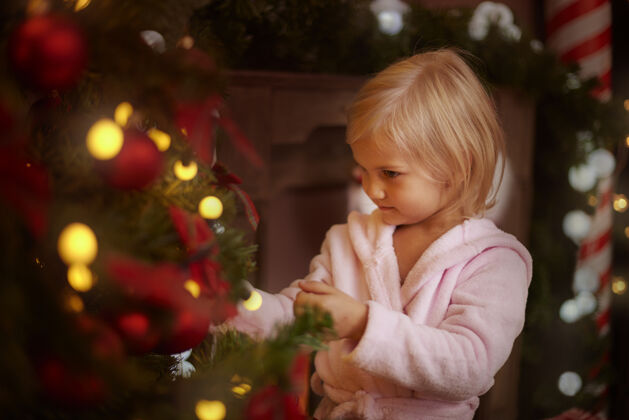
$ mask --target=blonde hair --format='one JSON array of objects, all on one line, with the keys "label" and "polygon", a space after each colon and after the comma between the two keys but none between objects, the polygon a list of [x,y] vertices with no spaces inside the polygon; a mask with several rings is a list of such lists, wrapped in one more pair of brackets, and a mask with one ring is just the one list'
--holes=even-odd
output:
[{"label": "blonde hair", "polygon": [[433,179],[455,189],[453,193],[454,200],[443,211],[461,211],[464,217],[481,215],[495,204],[496,189],[492,191],[495,168],[504,153],[503,131],[498,120],[494,104],[473,71],[459,55],[464,53],[449,48],[415,55],[386,68],[363,86],[349,110],[348,119],[347,142],[351,144],[361,139],[371,139],[380,147],[398,147],[401,152],[420,164]]}]

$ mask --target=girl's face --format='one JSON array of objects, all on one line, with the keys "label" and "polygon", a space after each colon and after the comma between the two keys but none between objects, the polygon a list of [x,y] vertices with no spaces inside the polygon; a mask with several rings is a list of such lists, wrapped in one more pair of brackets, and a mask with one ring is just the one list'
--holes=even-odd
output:
[{"label": "girl's face", "polygon": [[427,176],[420,166],[413,163],[395,147],[384,148],[378,147],[375,142],[369,139],[361,139],[351,145],[352,150],[355,161],[361,167],[363,188],[372,201],[377,205],[382,212],[384,222],[391,225],[415,225],[425,221],[444,207],[448,202],[448,197],[445,185],[434,180]]}]

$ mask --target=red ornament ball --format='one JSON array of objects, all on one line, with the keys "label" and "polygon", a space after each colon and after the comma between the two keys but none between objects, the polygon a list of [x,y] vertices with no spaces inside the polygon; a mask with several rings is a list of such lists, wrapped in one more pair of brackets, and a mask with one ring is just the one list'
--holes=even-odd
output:
[{"label": "red ornament ball", "polygon": [[129,312],[119,315],[115,320],[115,326],[121,335],[129,351],[135,354],[144,354],[153,350],[158,343],[159,339],[159,335],[152,326],[151,321],[147,315],[141,312]]},{"label": "red ornament ball", "polygon": [[71,368],[59,359],[54,357],[49,357],[38,366],[37,371],[41,387],[44,393],[51,399],[60,404],[73,407],[80,406],[89,406],[102,403],[106,396],[106,387],[104,381],[92,372],[88,371],[79,370]]},{"label": "red ornament ball", "polygon": [[202,342],[208,334],[211,321],[209,316],[205,316],[197,312],[185,309],[182,309],[175,313],[172,328],[168,336],[161,341],[158,347],[157,352],[165,354],[173,354],[180,353],[196,346]]},{"label": "red ornament ball", "polygon": [[87,44],[80,28],[72,21],[63,17],[52,15],[31,17],[15,29],[9,42],[8,52],[11,65],[16,74],[28,85],[44,90],[61,89],[72,87],[78,81],[86,66],[87,60]]},{"label": "red ornament ball", "polygon": [[145,133],[135,130],[126,130],[124,137],[124,143],[119,153],[112,159],[96,162],[97,167],[107,182],[114,187],[127,190],[141,189],[147,187],[161,174],[163,163],[162,155],[155,144]]}]

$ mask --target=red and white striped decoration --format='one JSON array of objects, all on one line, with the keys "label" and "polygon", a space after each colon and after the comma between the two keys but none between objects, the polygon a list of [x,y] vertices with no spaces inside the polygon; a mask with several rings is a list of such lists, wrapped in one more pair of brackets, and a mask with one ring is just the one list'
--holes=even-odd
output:
[{"label": "red and white striped decoration", "polygon": [[567,62],[578,62],[581,68],[579,76],[583,79],[598,77],[601,83],[599,87],[593,90],[592,95],[602,101],[608,101],[611,97],[611,65],[612,61],[611,42],[611,5],[609,0],[546,0],[545,6],[547,45],[559,54],[562,61]]},{"label": "red and white striped decoration", "polygon": [[598,204],[587,236],[581,241],[577,257],[577,269],[586,267],[597,273],[599,280],[599,287],[596,293],[598,300],[598,307],[595,317],[597,327],[599,334],[604,335],[609,331],[609,326],[611,295],[611,289],[610,285],[612,257],[612,228],[613,218],[612,199],[613,177],[608,177],[599,181],[597,189],[598,193]]}]

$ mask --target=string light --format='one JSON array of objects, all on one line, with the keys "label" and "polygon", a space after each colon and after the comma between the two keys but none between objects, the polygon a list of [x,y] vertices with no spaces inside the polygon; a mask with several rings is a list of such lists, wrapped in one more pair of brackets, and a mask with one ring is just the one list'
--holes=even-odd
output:
[{"label": "string light", "polygon": [[74,7],[74,10],[77,12],[86,8],[91,2],[91,0],[77,0]]},{"label": "string light", "polygon": [[595,207],[598,203],[598,199],[595,195],[591,194],[588,197],[588,203],[591,207]]},{"label": "string light", "polygon": [[567,396],[573,396],[578,393],[582,386],[582,379],[577,373],[568,371],[561,374],[558,381],[558,387],[561,392],[562,393]]},{"label": "string light", "polygon": [[43,15],[49,12],[50,8],[50,2],[47,0],[31,0],[27,3],[26,10],[27,15],[32,16],[39,15]]},{"label": "string light", "polygon": [[242,397],[246,394],[251,390],[251,386],[249,384],[245,383],[240,383],[242,384],[237,385],[232,388],[232,392],[238,396]]},{"label": "string light", "polygon": [[629,99],[625,99],[627,100],[624,100],[624,106],[625,110],[629,111]]},{"label": "string light", "polygon": [[193,40],[195,39],[188,35],[186,35],[179,40],[177,45],[185,49],[191,49],[194,45],[195,41]]},{"label": "string light", "polygon": [[87,134],[86,142],[88,150],[93,157],[102,160],[107,160],[116,156],[120,151],[122,147],[124,139],[123,131],[117,123],[110,119],[105,118],[98,121],[92,125]]},{"label": "string light", "polygon": [[624,232],[625,236],[629,238],[629,227],[625,227]]},{"label": "string light", "polygon": [[200,420],[221,420],[225,418],[226,412],[226,408],[224,404],[220,401],[215,401],[201,400],[196,403],[195,411],[197,416]]},{"label": "string light", "polygon": [[184,287],[193,297],[198,298],[200,294],[201,290],[199,284],[193,280],[188,280],[184,283]]},{"label": "string light", "polygon": [[147,135],[153,140],[157,147],[159,151],[165,152],[170,147],[171,143],[171,139],[170,135],[160,130],[155,128],[148,129]]},{"label": "string light", "polygon": [[114,112],[114,119],[117,124],[122,127],[126,126],[130,117],[133,113],[133,109],[132,105],[128,102],[121,102],[116,108]]},{"label": "string light", "polygon": [[84,304],[82,299],[77,295],[73,293],[67,297],[66,302],[66,306],[70,311],[78,313],[82,312],[84,309]]},{"label": "string light", "polygon": [[198,166],[196,162],[192,161],[187,165],[184,165],[182,161],[180,160],[175,162],[173,170],[175,174],[180,180],[187,181],[193,179],[196,175],[198,171]]},{"label": "string light", "polygon": [[627,197],[623,194],[619,194],[614,196],[613,207],[616,212],[622,213],[626,211],[627,209],[628,204]]},{"label": "string light", "polygon": [[628,146],[629,148],[629,136],[627,136],[625,140],[627,148]]},{"label": "string light", "polygon": [[626,282],[623,277],[617,276],[613,278],[612,285],[612,290],[614,294],[620,295],[624,294],[626,292],[627,286]]},{"label": "string light", "polygon": [[92,273],[88,267],[82,264],[72,264],[68,269],[67,278],[68,276],[68,282],[72,288],[79,292],[86,292],[90,290],[93,286],[94,282]]},{"label": "string light", "polygon": [[559,311],[559,315],[562,320],[567,323],[572,323],[578,320],[581,316],[579,308],[575,299],[569,299],[564,302],[561,306]]},{"label": "string light", "polygon": [[91,229],[87,225],[80,223],[71,223],[63,229],[59,237],[57,246],[60,257],[67,265],[78,264],[82,264],[86,265],[92,263],[97,254],[98,248],[96,237]]},{"label": "string light", "polygon": [[223,207],[222,203],[218,197],[212,196],[207,196],[200,201],[199,206],[199,212],[202,217],[209,219],[216,219],[221,216],[223,211]]},{"label": "string light", "polygon": [[243,306],[248,310],[251,311],[255,311],[259,309],[261,307],[262,303],[262,298],[261,294],[257,291],[253,289],[249,298],[243,302]]}]

